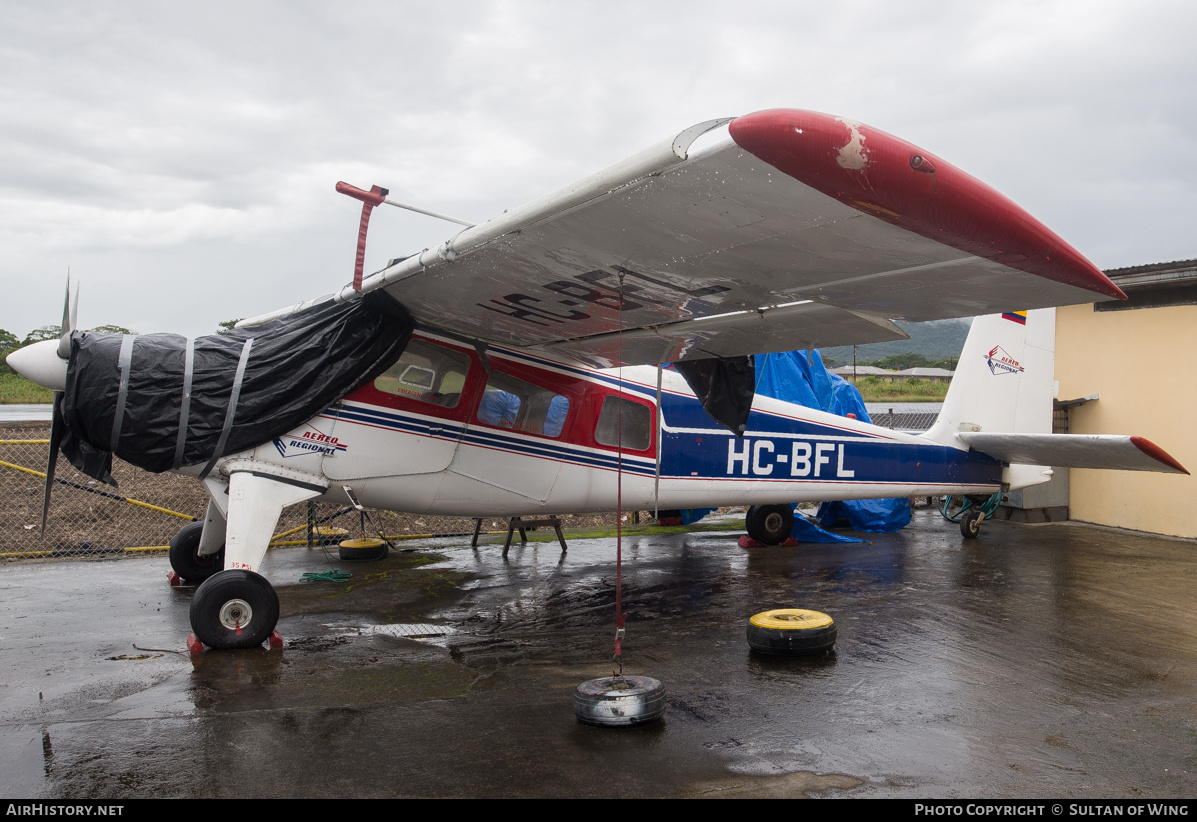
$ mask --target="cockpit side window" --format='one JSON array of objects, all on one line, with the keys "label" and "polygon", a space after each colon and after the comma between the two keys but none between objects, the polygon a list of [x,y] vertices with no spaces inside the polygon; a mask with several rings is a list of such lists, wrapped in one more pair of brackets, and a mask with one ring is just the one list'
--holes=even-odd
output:
[{"label": "cockpit side window", "polygon": [[385,393],[418,400],[446,408],[453,408],[457,406],[469,372],[470,360],[469,355],[413,338],[408,344],[400,359],[374,381],[374,388]]}]

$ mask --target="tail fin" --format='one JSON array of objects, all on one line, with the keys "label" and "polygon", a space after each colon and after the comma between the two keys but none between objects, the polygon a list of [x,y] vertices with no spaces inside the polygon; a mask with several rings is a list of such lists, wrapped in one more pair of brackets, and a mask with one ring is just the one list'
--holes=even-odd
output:
[{"label": "tail fin", "polygon": [[1052,401],[1054,392],[1055,309],[1042,309],[979,317],[974,320],[966,341],[941,413],[925,437],[940,444],[967,447],[956,435],[961,432],[1051,433]]},{"label": "tail fin", "polygon": [[1182,473],[1189,471],[1159,447],[1140,437],[1112,435],[1051,435],[1053,410],[1055,325],[1054,308],[979,317],[974,320],[941,413],[932,428],[922,436],[931,441],[962,449],[972,448],[1007,463],[1002,479],[1004,487],[1015,489],[1047,481],[1053,473],[1046,465]]}]

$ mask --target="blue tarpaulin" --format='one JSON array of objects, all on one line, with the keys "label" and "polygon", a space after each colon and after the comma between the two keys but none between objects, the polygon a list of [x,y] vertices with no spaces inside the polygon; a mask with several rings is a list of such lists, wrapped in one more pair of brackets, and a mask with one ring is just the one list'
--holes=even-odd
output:
[{"label": "blue tarpaulin", "polygon": [[[860,421],[871,422],[860,393],[852,384],[827,371],[817,349],[809,352],[801,351],[756,355],[755,364],[757,379],[756,393],[842,416],[852,414]],[[831,502],[822,504],[817,515],[820,525],[830,526],[840,519],[846,519],[854,530],[869,532],[892,532],[905,527],[911,519],[909,500],[904,498]],[[804,538],[795,532],[795,538],[800,541],[815,542],[809,533]],[[795,531],[799,529],[800,516],[795,517]]]},{"label": "blue tarpaulin", "polygon": [[855,543],[864,542],[865,540],[841,534],[832,533],[812,523],[796,510],[795,513],[794,524],[790,535],[800,543]]}]

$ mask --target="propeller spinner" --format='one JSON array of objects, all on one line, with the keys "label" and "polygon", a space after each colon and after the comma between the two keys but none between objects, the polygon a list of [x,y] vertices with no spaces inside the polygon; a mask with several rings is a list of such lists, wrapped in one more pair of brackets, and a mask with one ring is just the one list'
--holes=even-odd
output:
[{"label": "propeller spinner", "polygon": [[9,354],[6,361],[17,373],[35,383],[54,391],[50,443],[46,474],[41,525],[41,536],[45,533],[57,458],[65,432],[65,425],[60,411],[64,394],[72,333],[75,329],[77,320],[78,292],[77,287],[73,307],[70,292],[70,278],[68,273],[61,335],[59,341],[47,340],[32,344]]}]

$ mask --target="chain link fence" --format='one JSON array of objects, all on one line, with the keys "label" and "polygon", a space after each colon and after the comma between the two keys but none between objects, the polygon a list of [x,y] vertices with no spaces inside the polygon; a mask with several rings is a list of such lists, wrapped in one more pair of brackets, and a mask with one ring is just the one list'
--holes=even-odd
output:
[{"label": "chain link fence", "polygon": [[[169,473],[153,474],[114,458],[112,472],[119,485],[115,489],[78,472],[63,457],[58,460],[45,536],[40,533],[45,471],[49,449],[49,423],[0,423],[0,559],[86,556],[165,551],[176,532],[188,522],[203,517],[209,497],[194,478]],[[322,542],[336,542],[345,536],[376,535],[371,523],[391,539],[437,536],[473,536],[474,518],[402,514],[389,511],[369,510],[370,523],[363,523],[360,513],[349,507],[324,502],[285,508],[271,545],[307,545]],[[563,515],[563,528],[614,527],[617,514]],[[506,533],[507,521],[490,516],[482,521],[482,531]]]}]

